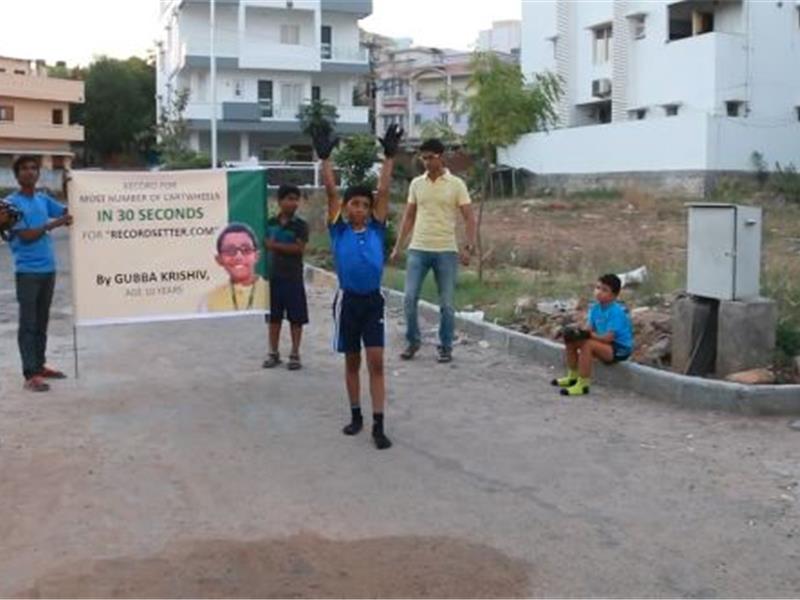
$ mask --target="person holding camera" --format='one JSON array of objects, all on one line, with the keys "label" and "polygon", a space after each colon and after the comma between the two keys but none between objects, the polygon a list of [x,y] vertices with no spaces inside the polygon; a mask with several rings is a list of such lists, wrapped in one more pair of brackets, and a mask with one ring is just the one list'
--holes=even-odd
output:
[{"label": "person holding camera", "polygon": [[16,277],[16,293],[19,306],[19,320],[18,341],[25,381],[24,389],[35,392],[43,392],[51,389],[44,379],[62,379],[66,377],[62,372],[48,367],[45,362],[49,316],[55,285],[56,262],[50,231],[59,227],[71,225],[72,219],[64,206],[47,195],[36,190],[40,169],[37,157],[24,155],[16,159],[13,165],[13,170],[20,189],[6,199],[10,206],[19,213],[19,218],[12,228],[9,243],[14,261]]},{"label": "person holding camera", "polygon": [[586,395],[589,391],[593,359],[596,358],[608,364],[627,360],[633,352],[633,329],[630,317],[624,305],[617,300],[622,286],[619,277],[613,274],[607,274],[600,277],[595,286],[594,294],[596,302],[590,308],[586,327],[566,326],[561,334],[565,342],[566,350],[567,376],[551,380],[553,385],[561,388],[560,393],[566,396]]}]

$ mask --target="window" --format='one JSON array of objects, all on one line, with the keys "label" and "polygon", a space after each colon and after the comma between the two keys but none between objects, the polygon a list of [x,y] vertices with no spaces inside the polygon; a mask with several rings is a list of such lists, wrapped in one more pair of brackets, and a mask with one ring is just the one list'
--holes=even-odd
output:
[{"label": "window", "polygon": [[415,99],[418,101],[421,101],[423,96],[421,91],[417,91],[415,95]]},{"label": "window", "polygon": [[667,117],[673,116],[677,116],[679,112],[679,104],[668,104],[664,106],[665,113]]},{"label": "window", "polygon": [[449,117],[448,113],[444,112],[441,112],[439,116],[439,122],[443,125],[447,126],[449,123]]},{"label": "window", "polygon": [[548,37],[547,40],[551,44],[552,48],[552,55],[553,59],[557,59],[558,41],[558,36],[556,35],[557,36]]},{"label": "window", "polygon": [[9,122],[14,121],[14,110],[13,106],[0,106],[0,121],[4,121]]},{"label": "window", "polygon": [[643,14],[640,14],[631,16],[631,21],[632,35],[635,40],[639,40],[646,37],[646,31],[645,24],[646,16]]},{"label": "window", "polygon": [[303,96],[303,88],[302,84],[294,83],[281,83],[281,107],[285,109],[296,110],[299,106]]},{"label": "window", "polygon": [[14,71],[14,74],[21,75],[26,75],[26,70],[16,69]]},{"label": "window", "polygon": [[401,97],[406,95],[406,88],[405,81],[397,78],[384,80],[383,88],[385,95],[391,97]]},{"label": "window", "polygon": [[57,125],[64,125],[64,114],[63,109],[52,109],[52,124]]},{"label": "window", "polygon": [[[419,126],[422,122],[422,116],[420,113],[416,113],[414,117],[414,124]],[[800,107],[798,107],[798,113],[800,116]]]},{"label": "window", "polygon": [[633,110],[629,111],[629,118],[632,120],[645,120],[647,113],[647,108],[638,108]]},{"label": "window", "polygon": [[746,107],[745,102],[738,100],[725,101],[727,117],[740,117],[745,116],[746,111]]},{"label": "window", "polygon": [[244,94],[244,82],[240,80],[236,80],[235,82],[234,80],[234,96],[238,98],[238,97],[242,97]]},{"label": "window", "polygon": [[593,48],[593,61],[596,65],[608,63],[611,58],[611,51],[613,35],[612,25],[608,24],[603,26],[598,27],[593,30],[594,45]]},{"label": "window", "polygon": [[668,7],[669,17],[669,30],[668,37],[670,41],[678,40],[711,32],[715,30],[715,16],[713,12],[698,10],[693,7],[691,3],[674,3]]},{"label": "window", "polygon": [[332,50],[332,30],[331,26],[323,25],[321,27],[321,59],[331,59],[333,55]]},{"label": "window", "polygon": [[6,71],[6,69],[2,67],[0,67],[0,73],[5,73]]},{"label": "window", "polygon": [[320,86],[312,86],[312,101],[320,101],[321,97],[321,90]]},{"label": "window", "polygon": [[280,30],[280,43],[288,45],[299,45],[300,41],[300,29],[298,25],[290,24],[282,24]]},{"label": "window", "polygon": [[260,109],[260,118],[269,118],[273,117],[273,82],[268,80],[258,80],[258,102]]}]

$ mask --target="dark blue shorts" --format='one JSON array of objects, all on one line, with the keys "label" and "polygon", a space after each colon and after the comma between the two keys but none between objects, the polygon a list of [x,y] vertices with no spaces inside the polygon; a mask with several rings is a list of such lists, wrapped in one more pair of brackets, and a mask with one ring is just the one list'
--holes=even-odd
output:
[{"label": "dark blue shorts", "polygon": [[334,323],[334,348],[337,352],[346,353],[359,353],[363,344],[364,348],[377,347],[384,347],[384,299],[382,293],[378,290],[365,295],[344,291],[338,291],[333,305]]},{"label": "dark blue shorts", "polygon": [[279,323],[285,319],[296,325],[303,325],[309,323],[307,301],[303,279],[293,279],[271,278],[270,283],[270,313],[266,318],[269,323]]},{"label": "dark blue shorts", "polygon": [[620,346],[616,344],[612,344],[614,353],[613,363],[622,362],[626,360],[631,356],[632,352],[629,348]]}]

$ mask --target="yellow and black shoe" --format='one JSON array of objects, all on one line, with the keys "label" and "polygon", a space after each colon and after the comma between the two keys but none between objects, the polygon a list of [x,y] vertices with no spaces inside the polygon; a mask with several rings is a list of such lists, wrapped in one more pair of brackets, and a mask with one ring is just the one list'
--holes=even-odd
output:
[{"label": "yellow and black shoe", "polygon": [[577,379],[570,376],[565,376],[565,377],[553,379],[551,382],[551,385],[562,388],[568,388],[572,386],[577,383]]},{"label": "yellow and black shoe", "polygon": [[578,396],[588,394],[590,389],[589,382],[587,379],[579,378],[573,385],[564,388],[560,390],[560,394],[564,396]]}]

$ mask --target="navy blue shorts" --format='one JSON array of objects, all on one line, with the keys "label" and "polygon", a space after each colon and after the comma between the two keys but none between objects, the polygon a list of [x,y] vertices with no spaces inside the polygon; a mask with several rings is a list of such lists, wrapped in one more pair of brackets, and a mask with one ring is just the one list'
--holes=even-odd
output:
[{"label": "navy blue shorts", "polygon": [[270,312],[266,318],[269,323],[280,323],[285,319],[295,325],[304,325],[309,322],[307,301],[303,279],[293,279],[271,278],[270,283]]},{"label": "navy blue shorts", "polygon": [[334,348],[337,352],[346,353],[359,353],[363,344],[364,348],[377,347],[384,347],[384,299],[381,291],[377,291],[364,295],[339,290],[333,303],[334,324]]},{"label": "navy blue shorts", "polygon": [[612,344],[614,352],[614,357],[612,363],[622,362],[626,360],[631,356],[632,352],[629,348],[620,346],[616,344]]}]

